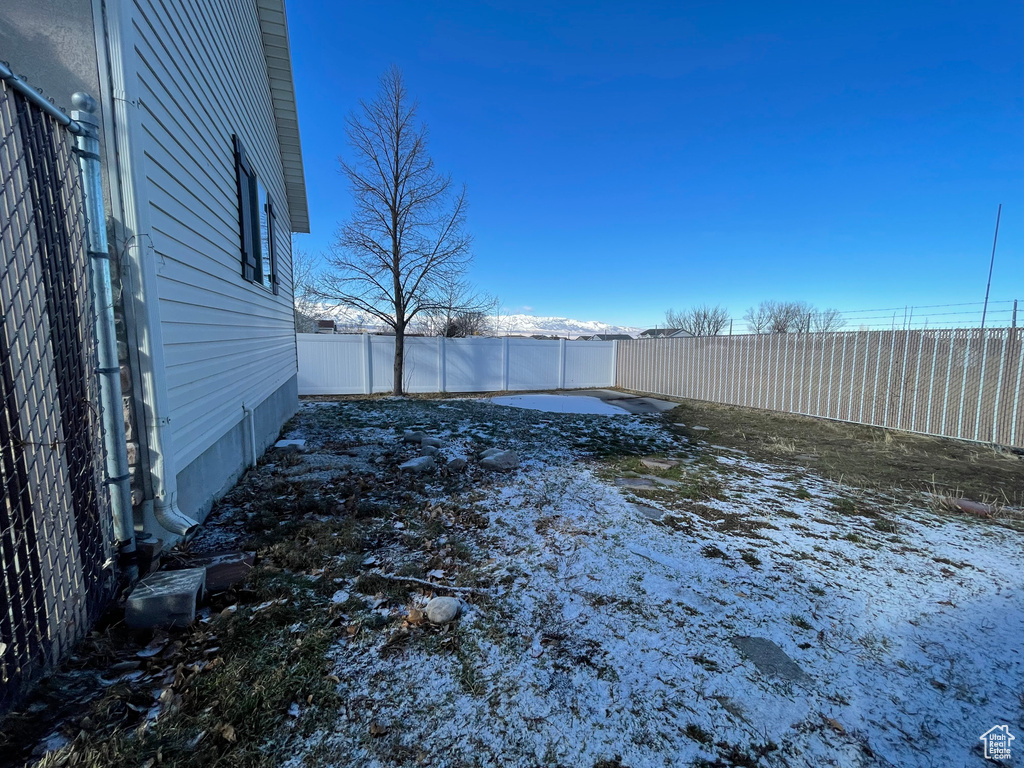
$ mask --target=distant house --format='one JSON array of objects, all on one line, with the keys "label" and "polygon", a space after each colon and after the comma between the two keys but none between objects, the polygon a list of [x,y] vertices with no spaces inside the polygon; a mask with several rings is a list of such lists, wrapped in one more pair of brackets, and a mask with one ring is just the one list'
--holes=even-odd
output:
[{"label": "distant house", "polygon": [[596,334],[590,338],[590,340],[601,341],[608,341],[631,340],[634,338],[627,334]]},{"label": "distant house", "polygon": [[682,329],[658,328],[646,329],[637,337],[643,339],[652,338],[684,338],[691,337],[694,335]]},{"label": "distant house", "polygon": [[310,231],[284,0],[138,0],[112,3],[93,0],[37,0],[0,3],[1,55],[16,73],[67,112],[73,91],[86,91],[99,102],[93,118],[100,126],[105,199],[115,277],[123,276],[116,308],[136,526],[168,542],[190,530],[278,434],[282,425],[298,408],[290,233]]},{"label": "distant house", "polygon": [[333,334],[337,332],[337,322],[332,319],[321,319],[317,321],[316,333],[324,333]]}]

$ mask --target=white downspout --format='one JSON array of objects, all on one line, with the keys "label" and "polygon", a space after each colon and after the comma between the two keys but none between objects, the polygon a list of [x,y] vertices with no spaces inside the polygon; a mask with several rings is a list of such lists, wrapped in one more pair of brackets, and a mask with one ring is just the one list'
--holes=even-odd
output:
[{"label": "white downspout", "polygon": [[248,429],[250,441],[250,468],[256,468],[258,461],[257,446],[254,417],[254,409],[246,406],[244,402],[242,403],[243,419],[247,418],[249,424]]},{"label": "white downspout", "polygon": [[157,265],[151,239],[145,176],[140,159],[142,146],[138,121],[139,100],[135,47],[131,40],[133,29],[132,3],[107,3],[106,8],[106,35],[114,109],[114,124],[117,149],[117,173],[120,180],[122,216],[126,241],[123,245],[124,268],[123,277],[126,301],[132,303],[134,341],[138,349],[138,364],[143,403],[140,419],[144,424],[147,450],[141,452],[149,471],[152,497],[144,502],[144,528],[152,528],[150,517],[163,529],[178,536],[187,536],[199,526],[198,522],[181,512],[177,505],[176,468],[170,424],[170,409],[165,377],[165,366],[158,296]]}]

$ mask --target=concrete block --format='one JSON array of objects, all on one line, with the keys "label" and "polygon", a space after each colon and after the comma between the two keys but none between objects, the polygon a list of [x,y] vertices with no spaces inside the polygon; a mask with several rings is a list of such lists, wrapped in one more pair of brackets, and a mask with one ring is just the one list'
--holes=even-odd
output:
[{"label": "concrete block", "polygon": [[197,602],[204,588],[206,573],[205,567],[176,571],[163,571],[149,575],[138,583],[127,600],[125,620],[128,626],[134,628],[145,628],[175,626],[189,626],[195,619]]},{"label": "concrete block", "polygon": [[138,561],[139,573],[144,576],[156,571],[160,566],[160,559],[163,549],[163,539],[151,538],[137,540],[136,547]]},{"label": "concrete block", "polygon": [[301,451],[305,449],[306,440],[302,439],[293,439],[291,440],[279,440],[274,445],[275,449],[291,452]]},{"label": "concrete block", "polygon": [[243,581],[248,577],[255,563],[255,553],[238,551],[219,552],[189,557],[188,565],[196,568],[201,567],[206,569],[205,591],[209,593],[222,592]]}]

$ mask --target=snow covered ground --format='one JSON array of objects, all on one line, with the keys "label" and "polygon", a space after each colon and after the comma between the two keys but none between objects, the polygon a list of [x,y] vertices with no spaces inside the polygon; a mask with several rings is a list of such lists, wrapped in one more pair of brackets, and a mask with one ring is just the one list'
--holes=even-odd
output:
[{"label": "snow covered ground", "polygon": [[[487,474],[470,464],[470,482],[460,491],[428,479],[424,506],[469,508],[487,522],[482,529],[449,524],[449,538],[471,548],[473,567],[453,564],[439,581],[476,584],[492,593],[467,597],[463,617],[450,630],[416,630],[400,645],[387,633],[358,633],[332,652],[346,708],[299,751],[291,765],[596,766],[764,765],[769,766],[984,766],[979,735],[1003,723],[1020,737],[1024,730],[1024,553],[1021,533],[996,524],[931,512],[924,500],[856,491],[793,469],[759,463],[738,452],[691,444],[668,431],[661,417],[543,413],[501,407],[493,401],[376,401],[304,406],[292,437],[306,437],[313,452],[329,440],[395,441],[405,426],[420,426],[447,441],[441,456],[470,456],[489,444],[517,451],[522,467],[506,475]],[[750,637],[774,642],[794,664],[743,655]],[[397,626],[424,602],[417,596],[411,604],[376,603],[374,610]],[[637,470],[635,456],[651,454],[680,460],[675,470]],[[402,552],[381,552],[378,565],[397,570]]]}]

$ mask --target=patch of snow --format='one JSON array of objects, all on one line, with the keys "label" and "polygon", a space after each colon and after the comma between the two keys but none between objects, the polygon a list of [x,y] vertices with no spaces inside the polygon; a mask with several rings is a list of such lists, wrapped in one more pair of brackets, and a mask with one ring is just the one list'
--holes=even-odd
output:
[{"label": "patch of snow", "polygon": [[494,397],[488,400],[494,404],[511,407],[555,413],[605,415],[623,415],[629,413],[623,409],[605,402],[596,397],[541,394],[536,395],[522,395]]}]

